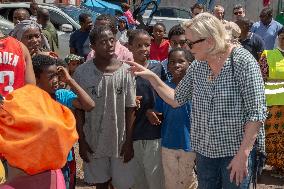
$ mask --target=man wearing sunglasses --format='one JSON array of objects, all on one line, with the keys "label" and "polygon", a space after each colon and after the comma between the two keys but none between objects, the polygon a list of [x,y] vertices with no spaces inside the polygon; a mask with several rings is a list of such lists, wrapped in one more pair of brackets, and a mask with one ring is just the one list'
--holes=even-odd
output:
[{"label": "man wearing sunglasses", "polygon": [[240,4],[236,4],[238,5],[235,5],[233,9],[234,19],[237,20],[241,18],[245,17],[245,11],[244,7]]}]

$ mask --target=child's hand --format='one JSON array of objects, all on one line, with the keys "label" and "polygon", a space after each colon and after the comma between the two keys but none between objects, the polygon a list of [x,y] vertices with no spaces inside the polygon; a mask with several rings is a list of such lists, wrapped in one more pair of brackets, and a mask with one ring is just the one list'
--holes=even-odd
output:
[{"label": "child's hand", "polygon": [[161,120],[158,118],[162,116],[162,113],[156,112],[153,111],[155,110],[149,109],[146,111],[146,116],[151,124],[154,125],[159,125],[161,124]]},{"label": "child's hand", "polygon": [[87,162],[87,163],[89,162],[88,153],[88,152],[92,154],[93,152],[88,144],[85,140],[86,139],[79,139],[79,154],[83,161]]},{"label": "child's hand", "polygon": [[61,81],[68,84],[72,78],[69,73],[67,69],[62,66],[58,66],[57,68],[59,79],[59,81]]},{"label": "child's hand", "polygon": [[136,96],[136,101],[135,99],[136,103],[136,110],[138,110],[141,106],[141,102],[142,96]]},{"label": "child's hand", "polygon": [[126,163],[130,161],[134,156],[134,154],[133,143],[131,142],[126,141],[123,145],[121,151],[120,156],[122,156],[124,160],[124,163]]}]

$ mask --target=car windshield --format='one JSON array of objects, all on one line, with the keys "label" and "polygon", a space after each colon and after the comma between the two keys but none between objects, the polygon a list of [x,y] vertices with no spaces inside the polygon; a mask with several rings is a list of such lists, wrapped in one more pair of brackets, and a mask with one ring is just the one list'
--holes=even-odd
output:
[{"label": "car windshield", "polygon": [[87,9],[83,8],[80,8],[72,6],[62,6],[58,8],[60,8],[60,9],[73,19],[79,24],[79,15],[82,13],[87,13],[93,16],[92,17],[93,21],[95,21],[96,17],[100,14],[91,11]]}]

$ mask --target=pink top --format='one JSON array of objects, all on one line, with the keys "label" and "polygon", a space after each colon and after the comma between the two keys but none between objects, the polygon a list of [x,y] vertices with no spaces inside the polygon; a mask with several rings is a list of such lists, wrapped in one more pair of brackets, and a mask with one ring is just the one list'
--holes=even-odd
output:
[{"label": "pink top", "polygon": [[[115,50],[115,54],[117,59],[121,61],[134,61],[133,56],[133,54],[124,46],[118,41],[116,43]],[[93,50],[88,54],[86,62],[87,61],[88,61],[95,57],[95,51]]]},{"label": "pink top", "polygon": [[129,10],[125,12],[124,11],[123,17],[124,15],[127,19],[129,24],[134,25],[136,25],[136,21],[134,19],[132,14],[130,10]]}]

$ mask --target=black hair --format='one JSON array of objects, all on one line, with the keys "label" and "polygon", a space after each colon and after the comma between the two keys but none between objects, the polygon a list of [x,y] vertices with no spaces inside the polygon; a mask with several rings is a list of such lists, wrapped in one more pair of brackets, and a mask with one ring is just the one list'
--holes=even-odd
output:
[{"label": "black hair", "polygon": [[273,10],[271,7],[266,7],[264,8],[263,8],[260,14],[261,15],[272,16]]},{"label": "black hair", "polygon": [[24,8],[19,8],[15,10],[14,10],[13,14],[15,14],[15,12],[20,12],[21,11],[25,12],[25,15],[26,13],[29,18],[30,14],[28,10]]},{"label": "black hair", "polygon": [[84,23],[85,22],[87,18],[92,18],[92,16],[90,14],[86,13],[82,13],[80,14],[78,19],[80,24]]},{"label": "black hair", "polygon": [[90,43],[91,44],[95,44],[95,43],[101,36],[104,32],[109,31],[113,32],[111,28],[112,27],[110,27],[106,25],[107,26],[95,26],[91,31],[89,35]]},{"label": "black hair", "polygon": [[145,30],[141,29],[134,29],[136,30],[132,30],[129,32],[128,39],[128,43],[131,45],[136,37],[141,34],[146,35],[150,37],[149,33]]},{"label": "black hair", "polygon": [[199,3],[195,3],[191,8],[192,13],[195,8],[199,9],[203,9],[204,10],[205,9],[204,5]]},{"label": "black hair", "polygon": [[160,23],[156,23],[153,27],[154,29],[156,26],[160,26],[163,27],[164,31],[166,31],[166,28],[164,24],[159,22]]},{"label": "black hair", "polygon": [[176,35],[180,35],[178,36],[186,34],[185,33],[185,29],[179,24],[180,25],[176,25],[171,28],[168,34],[168,37],[169,41],[172,37],[172,36]]},{"label": "black hair", "polygon": [[109,22],[108,26],[111,28],[113,33],[116,34],[117,32],[117,19],[113,16],[106,14],[103,14],[99,15],[96,19],[95,24],[96,26],[96,22],[99,21],[107,21]]},{"label": "black hair", "polygon": [[244,9],[243,5],[239,4],[237,4],[233,7],[233,11],[237,10],[238,9],[242,9],[240,8]]},{"label": "black hair", "polygon": [[60,58],[58,58],[56,62],[57,67],[58,66],[62,66],[66,68],[68,67],[68,63],[64,60]]},{"label": "black hair", "polygon": [[45,16],[47,16],[44,14],[48,13],[49,15],[49,10],[45,8],[39,8],[37,14],[38,17]]},{"label": "black hair", "polygon": [[170,59],[170,56],[175,52],[179,52],[179,51],[184,53],[186,60],[190,63],[194,61],[195,59],[195,58],[191,52],[185,49],[181,48],[175,48],[171,50],[168,55],[168,59]]},{"label": "black hair", "polygon": [[50,56],[41,54],[38,54],[32,57],[32,62],[34,71],[36,78],[39,78],[41,73],[43,72],[44,68],[44,67],[48,66],[57,65],[57,59]]},{"label": "black hair", "polygon": [[253,21],[250,20],[250,19],[243,17],[241,18],[240,18],[235,22],[237,23],[247,25],[249,29],[253,26]]},{"label": "black hair", "polygon": [[283,33],[284,33],[284,27],[282,27],[278,32],[277,34],[278,36]]}]

